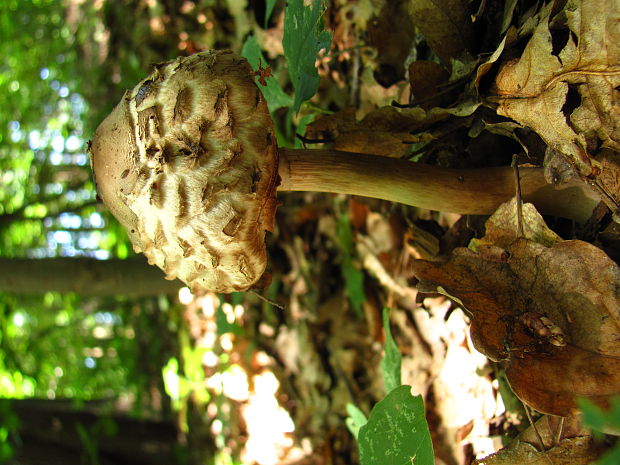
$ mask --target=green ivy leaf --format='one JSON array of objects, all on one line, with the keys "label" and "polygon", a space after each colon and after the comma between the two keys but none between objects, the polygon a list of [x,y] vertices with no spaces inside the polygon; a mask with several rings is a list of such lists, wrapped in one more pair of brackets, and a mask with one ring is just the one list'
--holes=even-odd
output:
[{"label": "green ivy leaf", "polygon": [[289,73],[295,92],[295,97],[293,108],[295,112],[299,110],[302,102],[311,98],[318,90],[319,78],[315,63],[319,51],[323,49],[329,50],[331,42],[331,34],[323,30],[322,17],[322,0],[315,0],[313,6],[305,7],[302,0],[289,0],[285,12],[283,42],[284,54],[288,62]]},{"label": "green ivy leaf", "polygon": [[402,356],[392,336],[390,327],[389,316],[389,309],[385,308],[383,310],[383,325],[385,333],[385,338],[384,355],[381,361],[381,371],[387,393],[390,392],[401,385],[401,366]]},{"label": "green ivy leaf", "polygon": [[411,386],[400,386],[392,391],[372,409],[368,422],[360,429],[358,439],[361,465],[434,465],[434,454],[430,434],[425,416],[422,396],[411,396]]}]

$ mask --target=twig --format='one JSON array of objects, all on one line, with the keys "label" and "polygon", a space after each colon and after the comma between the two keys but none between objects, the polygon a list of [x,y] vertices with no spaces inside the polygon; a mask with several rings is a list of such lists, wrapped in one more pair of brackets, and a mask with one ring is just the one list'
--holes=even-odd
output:
[{"label": "twig", "polygon": [[315,138],[317,139],[308,138],[303,135],[296,133],[295,136],[298,140],[299,139],[304,145],[307,144],[332,143],[335,142],[335,138]]},{"label": "twig", "polygon": [[563,430],[563,428],[565,418],[560,416],[558,425],[554,435],[554,445],[559,445],[560,443]]},{"label": "twig", "polygon": [[515,177],[516,193],[517,222],[517,227],[518,237],[524,237],[523,219],[522,204],[522,197],[520,180],[518,164],[518,154],[513,155],[512,164],[511,164],[513,168]]},{"label": "twig", "polygon": [[279,309],[280,310],[285,311],[286,307],[283,305],[264,296],[256,291],[252,289],[248,291],[252,293],[255,295],[261,300]]},{"label": "twig", "polygon": [[359,93],[360,69],[361,61],[359,53],[355,50],[352,54],[352,58],[353,66],[351,84],[349,100],[350,100],[350,104],[356,108],[360,107],[359,106],[360,91]]},{"label": "twig", "polygon": [[528,419],[540,443],[541,450],[543,453],[546,449],[542,438],[531,415],[531,413],[528,406],[524,403],[523,402],[524,409],[526,413]]}]

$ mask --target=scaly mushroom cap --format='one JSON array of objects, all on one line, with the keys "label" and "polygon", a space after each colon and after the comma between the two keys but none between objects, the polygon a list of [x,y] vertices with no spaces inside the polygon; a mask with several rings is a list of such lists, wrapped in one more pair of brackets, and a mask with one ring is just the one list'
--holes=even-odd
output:
[{"label": "scaly mushroom cap", "polygon": [[119,104],[97,129],[91,146],[92,162],[100,197],[127,230],[135,250],[146,255],[149,262],[162,268],[169,279],[180,278],[195,291],[231,292],[249,289],[261,276],[266,266],[265,230],[272,232],[276,205],[277,151],[273,126],[265,101],[254,81],[252,70],[246,60],[229,51],[213,51],[180,58],[155,66],[153,72],[124,96]]}]

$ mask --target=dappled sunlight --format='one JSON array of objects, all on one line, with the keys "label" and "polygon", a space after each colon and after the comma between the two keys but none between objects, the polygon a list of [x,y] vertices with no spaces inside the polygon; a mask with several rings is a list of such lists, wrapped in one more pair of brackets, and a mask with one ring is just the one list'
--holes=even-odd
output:
[{"label": "dappled sunlight", "polygon": [[239,402],[245,402],[250,398],[251,394],[246,372],[238,365],[233,365],[225,371],[221,373],[217,373],[208,378],[206,382],[206,386],[216,391],[220,391],[229,399]]},{"label": "dappled sunlight", "polygon": [[254,391],[250,394],[250,398],[242,410],[247,427],[248,437],[242,459],[247,463],[257,462],[261,465],[275,465],[281,461],[293,445],[293,438],[287,433],[293,433],[295,428],[290,415],[278,403],[276,395],[279,386],[279,382],[271,372],[267,371],[253,377]]},{"label": "dappled sunlight", "polygon": [[[403,383],[414,385],[414,392],[427,396],[431,391],[432,399],[432,410],[440,419],[441,428],[435,433],[443,438],[437,441],[447,449],[443,452],[458,458],[459,463],[463,463],[466,459],[464,452],[469,447],[474,457],[483,457],[498,450],[501,446],[500,437],[491,435],[490,424],[506,411],[500,395],[497,382],[492,375],[492,369],[486,357],[474,348],[469,333],[469,319],[461,309],[453,307],[452,303],[443,297],[429,298],[423,300],[424,309],[414,311],[414,317],[424,340],[431,348],[432,357],[416,351],[403,358]],[[423,375],[429,371],[429,379]],[[395,314],[394,320],[399,321]]]},{"label": "dappled sunlight", "polygon": [[[245,425],[243,435],[244,439],[240,453],[244,464],[274,465],[287,459],[298,458],[304,454],[301,449],[294,447],[295,439],[293,435],[295,428],[291,415],[278,403],[279,381],[268,367],[273,361],[265,352],[257,351],[252,357],[255,364],[240,363],[243,359],[239,357],[235,332],[222,332],[225,328],[217,328],[216,320],[232,327],[243,320],[246,310],[243,305],[223,302],[213,293],[197,296],[192,295],[187,287],[182,287],[178,293],[179,302],[186,306],[190,327],[196,347],[203,348],[201,361],[205,371],[204,386],[209,392],[226,397],[230,403],[209,402],[205,414],[212,419],[211,430],[216,437],[224,438],[230,433],[226,419],[231,413],[231,409],[238,409]],[[180,380],[176,374],[173,380],[177,384]],[[236,442],[241,438],[230,438]],[[223,452],[230,451],[224,446]],[[238,359],[239,363],[230,363]]]}]

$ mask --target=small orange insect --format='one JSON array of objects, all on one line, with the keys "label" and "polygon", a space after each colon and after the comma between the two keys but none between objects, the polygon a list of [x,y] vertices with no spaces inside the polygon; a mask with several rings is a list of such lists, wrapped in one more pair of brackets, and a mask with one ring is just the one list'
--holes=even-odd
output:
[{"label": "small orange insect", "polygon": [[262,67],[262,61],[263,60],[259,59],[258,70],[254,72],[254,76],[258,76],[258,82],[263,86],[267,86],[266,80],[265,79],[272,76],[271,72],[271,68],[269,65],[265,68]]}]

